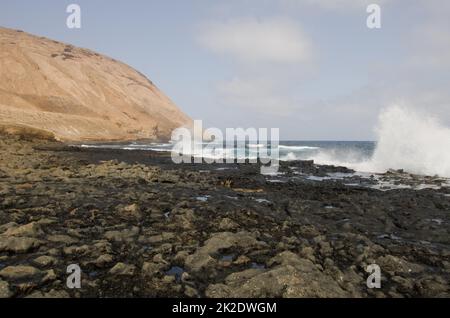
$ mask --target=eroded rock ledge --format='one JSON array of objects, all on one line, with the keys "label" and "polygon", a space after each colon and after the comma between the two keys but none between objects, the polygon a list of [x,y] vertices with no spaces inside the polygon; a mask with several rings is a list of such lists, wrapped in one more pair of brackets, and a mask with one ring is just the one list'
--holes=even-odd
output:
[{"label": "eroded rock ledge", "polygon": [[[174,165],[164,154],[134,151],[71,149],[54,142],[24,140],[17,137],[0,136],[0,297],[232,297],[448,297],[450,276],[449,189],[399,190],[384,192],[362,187],[349,187],[339,182],[306,182],[270,183],[258,173],[259,166],[239,165],[237,169],[219,170],[209,165]],[[79,264],[82,270],[82,289],[72,291],[66,287],[66,269],[69,264]],[[380,265],[382,272],[382,289],[367,289],[365,266],[373,263]]]}]

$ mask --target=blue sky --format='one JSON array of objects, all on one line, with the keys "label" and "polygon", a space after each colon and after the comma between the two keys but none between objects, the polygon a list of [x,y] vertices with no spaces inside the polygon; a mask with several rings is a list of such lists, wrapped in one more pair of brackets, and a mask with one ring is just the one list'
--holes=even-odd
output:
[{"label": "blue sky", "polygon": [[[375,139],[374,130],[380,110],[394,103],[402,103],[408,107],[423,109],[437,117],[446,124],[450,124],[450,21],[450,6],[447,0],[242,0],[179,0],[155,1],[151,0],[117,1],[98,0],[80,1],[43,0],[37,1],[2,1],[0,8],[0,25],[25,31],[92,49],[127,63],[145,74],[155,83],[181,108],[194,119],[203,119],[206,126],[225,127],[279,127],[282,139],[323,139],[362,140]],[[366,7],[368,3],[379,3],[382,10],[382,28],[375,31],[366,27]],[[66,6],[71,3],[80,4],[82,12],[82,29],[68,29],[66,25]]]}]

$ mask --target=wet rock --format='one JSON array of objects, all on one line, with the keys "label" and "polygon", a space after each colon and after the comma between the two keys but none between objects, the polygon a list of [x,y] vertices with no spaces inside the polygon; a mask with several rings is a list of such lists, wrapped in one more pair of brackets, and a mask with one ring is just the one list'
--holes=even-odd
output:
[{"label": "wet rock", "polygon": [[2,233],[12,228],[17,228],[18,226],[18,224],[14,222],[11,222],[7,223],[0,225],[0,233]]},{"label": "wet rock", "polygon": [[363,297],[364,293],[367,291],[366,282],[367,277],[365,275],[364,277],[358,274],[355,269],[355,265],[350,267],[351,268],[345,269],[342,272],[336,267],[330,270],[331,274],[336,281],[341,286],[350,293],[351,297],[356,297],[358,298]]},{"label": "wet rock", "polygon": [[410,274],[422,272],[424,270],[423,266],[406,261],[408,260],[391,255],[388,255],[377,258],[376,262],[380,267],[382,272],[387,272],[392,275],[401,274]]},{"label": "wet rock", "polygon": [[167,284],[171,284],[175,282],[176,280],[175,276],[169,275],[165,275],[163,278],[163,282]]},{"label": "wet rock", "polygon": [[34,263],[38,266],[42,267],[46,267],[57,264],[58,262],[58,261],[55,257],[49,256],[41,256],[33,260],[33,264]]},{"label": "wet rock", "polygon": [[76,255],[78,256],[86,254],[90,250],[89,246],[85,245],[81,245],[83,246],[72,246],[63,248],[63,254],[70,256]]},{"label": "wet rock", "polygon": [[217,262],[211,255],[217,255],[221,250],[237,248],[244,249],[248,249],[258,247],[259,243],[250,233],[246,232],[233,233],[229,232],[223,232],[212,235],[211,238],[206,241],[203,247],[199,248],[194,254],[190,255],[186,258],[185,264],[188,269],[193,272],[197,272]]},{"label": "wet rock", "polygon": [[55,248],[52,248],[47,250],[47,254],[50,256],[57,257],[61,255],[61,251],[59,249]]},{"label": "wet rock", "polygon": [[242,255],[238,257],[233,263],[233,264],[238,265],[242,265],[247,264],[251,262],[251,259],[248,257],[244,255]]},{"label": "wet rock", "polygon": [[142,268],[142,274],[147,277],[153,277],[159,273],[163,271],[168,267],[167,263],[159,262],[144,262]]},{"label": "wet rock", "polygon": [[[6,286],[8,297],[38,297],[67,296],[64,285],[66,264],[79,263],[86,271],[83,275],[83,287],[91,297],[130,297],[138,295],[161,297],[235,296],[250,297],[323,297],[344,295],[354,297],[448,297],[449,251],[449,226],[450,188],[437,189],[381,191],[367,188],[369,178],[352,175],[340,180],[325,180],[330,173],[347,171],[339,168],[320,166],[310,163],[281,163],[282,177],[262,176],[257,165],[246,164],[221,170],[197,165],[173,165],[169,155],[138,151],[71,149],[33,150],[34,142],[0,139],[0,198],[0,272],[10,265],[33,266],[41,272],[15,280],[0,278],[0,290]],[[371,176],[370,186],[385,182],[417,186],[424,183],[442,186],[449,180],[405,174],[393,173]],[[380,265],[382,273],[382,290],[367,290],[365,266],[374,263]],[[140,266],[134,270],[119,267],[115,276],[107,273],[119,260]],[[307,180],[310,176],[298,174],[304,171],[325,179]],[[66,290],[74,297],[82,296],[81,292]],[[271,205],[257,202],[270,199]]]},{"label": "wet rock", "polygon": [[49,299],[54,298],[56,299],[61,298],[70,298],[70,296],[67,291],[61,290],[57,290],[53,289],[48,292],[46,292],[36,291],[26,297],[27,298],[45,298]]},{"label": "wet rock", "polygon": [[55,235],[49,235],[47,238],[48,241],[56,243],[60,243],[66,245],[70,245],[78,242],[79,240],[70,236],[66,235],[57,234]]},{"label": "wet rock", "polygon": [[[180,214],[175,214],[173,217],[173,221],[181,228],[185,230],[191,230],[195,228],[194,223],[195,225],[195,216],[193,210],[189,209],[180,209],[182,210],[177,209],[177,210],[171,212],[176,213],[182,213]],[[168,216],[168,213],[164,215]]]},{"label": "wet rock", "polygon": [[184,295],[188,297],[189,298],[198,298],[199,296],[199,292],[194,288],[190,286],[185,286],[184,293]]},{"label": "wet rock", "polygon": [[144,276],[148,276],[151,277],[158,273],[159,273],[160,270],[162,266],[160,264],[149,262],[144,262],[143,266],[142,267],[142,273]]},{"label": "wet rock", "polygon": [[164,259],[163,255],[159,253],[159,254],[154,255],[153,259],[153,263],[154,262],[162,264],[168,264],[168,262]]},{"label": "wet rock", "polygon": [[305,226],[301,226],[299,230],[300,234],[300,236],[307,238],[319,237],[320,233],[317,229],[317,228],[312,225],[303,225]]},{"label": "wet rock", "polygon": [[107,231],[104,235],[106,239],[110,241],[123,242],[131,242],[137,239],[139,232],[140,231],[138,227],[132,227],[131,229],[127,229],[120,231],[115,230],[111,231]]},{"label": "wet rock", "polygon": [[263,269],[258,269],[252,268],[242,271],[243,272],[238,272],[232,273],[226,277],[225,282],[226,283],[231,283],[239,281],[246,281],[260,274],[265,272],[265,270]]},{"label": "wet rock", "polygon": [[50,282],[56,280],[57,276],[53,269],[51,269],[47,271],[45,275],[42,279],[41,282],[44,283]]},{"label": "wet rock", "polygon": [[135,273],[136,267],[133,265],[127,264],[120,262],[110,269],[109,273],[112,275],[125,276],[133,276]]},{"label": "wet rock", "polygon": [[45,275],[45,273],[31,266],[24,266],[21,265],[17,266],[9,266],[5,268],[0,271],[0,277],[7,280],[25,280],[34,279]]},{"label": "wet rock", "polygon": [[219,229],[223,231],[236,230],[239,226],[237,223],[232,220],[228,218],[224,218],[220,221],[219,225]]},{"label": "wet rock", "polygon": [[397,285],[397,290],[404,295],[407,295],[412,293],[415,287],[414,285],[414,281],[404,278],[400,276],[395,276],[390,279],[391,281],[396,283]]},{"label": "wet rock", "polygon": [[57,223],[57,219],[53,218],[47,218],[43,217],[45,218],[40,219],[37,221],[36,222],[37,224],[45,226],[46,225],[48,225],[52,224]]},{"label": "wet rock", "polygon": [[225,284],[214,284],[209,286],[206,291],[207,297],[294,297],[345,297],[349,294],[341,288],[333,279],[319,270],[311,261],[299,258],[297,255],[290,252],[284,252],[279,254],[269,262],[273,267],[267,270],[250,269],[243,272],[231,274],[225,280]]},{"label": "wet rock", "polygon": [[447,281],[441,277],[437,276],[427,276],[420,279],[416,282],[415,286],[420,292],[422,296],[427,297],[441,297],[446,298],[450,297],[449,285]]},{"label": "wet rock", "polygon": [[171,253],[172,251],[173,245],[169,243],[165,243],[159,246],[159,247],[154,249],[155,252],[159,252],[164,254]]},{"label": "wet rock", "polygon": [[105,240],[100,240],[102,241],[98,241],[92,246],[96,253],[99,254],[111,254],[112,252],[112,244]]},{"label": "wet rock", "polygon": [[121,206],[118,210],[120,215],[126,218],[131,219],[141,219],[142,216],[141,211],[141,210],[138,204],[135,203],[130,205],[125,206]]},{"label": "wet rock", "polygon": [[1,280],[0,281],[0,298],[8,298],[13,296],[13,294],[9,288],[9,286],[8,282]]},{"label": "wet rock", "polygon": [[17,236],[34,237],[38,237],[43,235],[44,233],[41,228],[40,224],[39,224],[35,222],[31,222],[31,223],[24,225],[16,227],[12,227],[7,230],[3,235],[8,236]]},{"label": "wet rock", "polygon": [[169,241],[173,240],[175,238],[175,234],[170,232],[163,232],[163,233],[149,237],[147,241],[151,244],[154,244]]},{"label": "wet rock", "polygon": [[313,248],[309,246],[305,246],[304,248],[303,246],[300,252],[300,256],[309,260],[313,262],[317,261],[316,260],[314,253],[314,249]]},{"label": "wet rock", "polygon": [[22,237],[10,237],[0,236],[0,252],[25,253],[42,245],[42,241],[34,238]]},{"label": "wet rock", "polygon": [[184,263],[186,259],[189,255],[189,252],[185,251],[181,251],[177,253],[174,258],[174,262],[181,264],[185,264]]},{"label": "wet rock", "polygon": [[329,242],[319,242],[319,253],[324,257],[332,256],[331,255],[333,251],[333,250]]},{"label": "wet rock", "polygon": [[109,254],[102,254],[104,255],[100,255],[94,262],[95,265],[100,268],[103,268],[107,266],[113,262],[113,256]]}]

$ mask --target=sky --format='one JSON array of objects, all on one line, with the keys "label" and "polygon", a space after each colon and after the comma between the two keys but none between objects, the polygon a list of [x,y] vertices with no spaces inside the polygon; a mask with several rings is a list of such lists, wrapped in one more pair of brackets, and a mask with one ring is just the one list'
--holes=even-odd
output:
[{"label": "sky", "polygon": [[[0,25],[88,48],[122,61],[144,73],[186,113],[193,119],[203,119],[204,127],[233,128],[279,128],[282,140],[375,140],[379,113],[394,104],[400,104],[408,108],[421,110],[435,117],[445,125],[450,125],[450,1],[444,0],[158,0],[109,1],[105,0],[18,0],[12,1],[0,0]],[[379,4],[381,9],[381,29],[369,29],[365,23],[369,14],[365,11],[370,3]],[[81,7],[81,29],[68,29],[66,7],[73,2]]]}]

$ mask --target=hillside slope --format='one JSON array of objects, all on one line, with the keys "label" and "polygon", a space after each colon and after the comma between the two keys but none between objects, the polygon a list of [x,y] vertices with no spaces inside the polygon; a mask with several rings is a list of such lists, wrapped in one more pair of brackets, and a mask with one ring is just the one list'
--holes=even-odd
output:
[{"label": "hillside slope", "polygon": [[60,140],[75,141],[97,140],[168,139],[173,128],[191,125],[191,119],[187,116],[147,78],[137,71],[122,63],[92,51],[14,30],[0,28],[0,127],[7,130],[10,126],[14,132],[20,128],[41,130],[52,133]]}]

